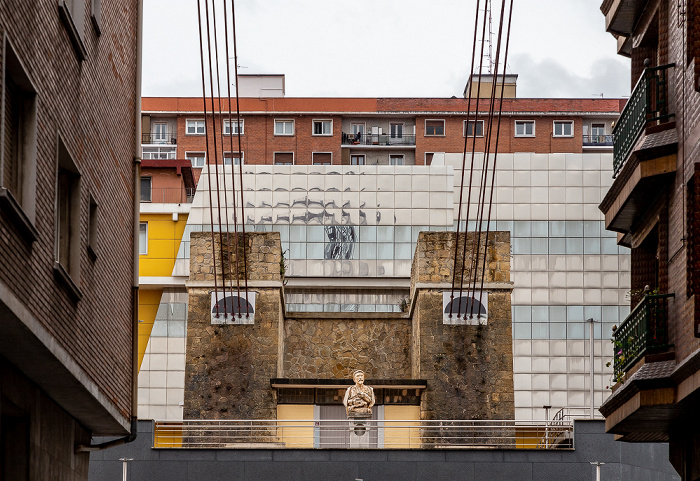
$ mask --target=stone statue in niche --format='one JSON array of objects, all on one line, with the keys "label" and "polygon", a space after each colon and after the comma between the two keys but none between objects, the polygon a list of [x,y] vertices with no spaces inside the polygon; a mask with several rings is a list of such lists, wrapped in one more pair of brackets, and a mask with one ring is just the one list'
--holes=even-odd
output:
[{"label": "stone statue in niche", "polygon": [[355,385],[349,387],[346,391],[343,401],[348,417],[357,418],[367,418],[371,417],[371,409],[375,402],[374,392],[371,387],[364,385],[364,372],[361,370],[355,370],[353,374],[353,378]]}]

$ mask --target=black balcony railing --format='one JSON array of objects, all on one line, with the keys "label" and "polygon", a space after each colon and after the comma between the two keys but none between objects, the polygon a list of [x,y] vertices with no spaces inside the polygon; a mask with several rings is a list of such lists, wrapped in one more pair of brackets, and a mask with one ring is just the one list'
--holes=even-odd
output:
[{"label": "black balcony railing", "polygon": [[160,133],[146,132],[142,134],[142,144],[158,144],[177,145],[177,137],[175,132],[169,133]]},{"label": "black balcony railing", "polygon": [[195,188],[173,188],[159,188],[141,189],[141,202],[156,203],[191,203],[195,193]]},{"label": "black balcony railing", "polygon": [[627,371],[640,359],[645,355],[657,352],[664,352],[668,347],[667,314],[666,299],[675,295],[673,294],[663,294],[659,295],[646,295],[613,334],[614,350],[614,370],[615,378],[620,380],[623,374]]},{"label": "black balcony railing", "polygon": [[402,146],[415,146],[415,135],[409,135],[403,134],[399,135],[383,134],[354,134],[342,133],[342,145],[359,145]]},{"label": "black balcony railing", "polygon": [[624,165],[639,136],[650,122],[666,122],[675,116],[668,111],[668,70],[676,64],[670,64],[657,67],[646,68],[643,72],[634,89],[613,130],[614,142],[614,153],[613,178],[617,175]]},{"label": "black balcony railing", "polygon": [[583,146],[613,146],[613,135],[583,135]]}]

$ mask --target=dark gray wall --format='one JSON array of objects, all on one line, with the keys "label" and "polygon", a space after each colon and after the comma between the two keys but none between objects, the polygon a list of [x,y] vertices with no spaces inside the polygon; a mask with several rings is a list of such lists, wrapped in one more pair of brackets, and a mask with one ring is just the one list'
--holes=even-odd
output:
[{"label": "dark gray wall", "polygon": [[89,481],[112,481],[122,479],[122,457],[134,458],[129,464],[128,481],[224,481],[274,481],[352,481],[359,479],[366,481],[390,480],[395,481],[442,480],[487,481],[590,481],[596,478],[591,461],[605,462],[601,469],[601,481],[675,481],[680,480],[668,461],[668,446],[664,444],[634,444],[615,442],[612,435],[605,434],[603,421],[575,421],[575,449],[571,451],[479,450],[202,450],[152,449],[152,424],[143,420],[139,425],[139,436],[134,443],[91,454]]}]

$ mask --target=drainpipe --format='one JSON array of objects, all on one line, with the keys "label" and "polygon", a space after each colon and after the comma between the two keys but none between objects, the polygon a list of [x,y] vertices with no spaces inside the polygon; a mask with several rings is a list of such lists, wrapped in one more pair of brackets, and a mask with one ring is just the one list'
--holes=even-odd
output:
[{"label": "drainpipe", "polygon": [[138,328],[139,324],[138,317],[139,291],[139,248],[138,244],[139,234],[140,197],[141,155],[141,98],[142,64],[143,0],[136,0],[137,8],[136,62],[134,122],[133,181],[134,192],[133,205],[133,267],[132,290],[132,369],[131,419],[130,434],[126,436],[102,443],[93,445],[76,445],[76,453],[83,452],[98,451],[132,442],[136,439],[138,424],[137,412],[138,404]]}]

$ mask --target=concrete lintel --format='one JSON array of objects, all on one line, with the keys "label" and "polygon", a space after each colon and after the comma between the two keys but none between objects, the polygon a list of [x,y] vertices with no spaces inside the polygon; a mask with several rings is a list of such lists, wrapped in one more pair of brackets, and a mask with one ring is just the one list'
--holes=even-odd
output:
[{"label": "concrete lintel", "polygon": [[[248,289],[261,288],[282,288],[283,284],[281,281],[249,280],[247,284]],[[185,288],[209,288],[214,289],[215,287],[213,281],[189,281],[189,280],[184,283]],[[232,284],[227,281],[225,286],[226,290],[230,289]],[[241,290],[245,289],[245,284],[241,281],[240,286]],[[223,290],[224,288],[223,284],[218,284],[217,287]],[[236,288],[235,281],[232,285]]]},{"label": "concrete lintel", "polygon": [[[437,283],[417,282],[415,285],[415,290],[424,290],[428,289],[437,290],[448,290],[452,289],[452,283]],[[503,282],[495,283],[483,283],[483,290],[507,290],[512,291],[514,288],[514,282]],[[470,286],[464,285],[462,289],[464,291],[472,290]],[[481,284],[478,282],[478,288],[481,288]]]},{"label": "concrete lintel", "polygon": [[139,287],[146,290],[153,289],[158,289],[168,287],[184,287],[188,278],[184,277],[167,276],[139,276]]},{"label": "concrete lintel", "polygon": [[142,202],[140,205],[140,214],[171,214],[175,213],[182,214],[189,214],[191,209],[191,203],[148,203]]}]

